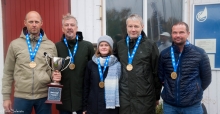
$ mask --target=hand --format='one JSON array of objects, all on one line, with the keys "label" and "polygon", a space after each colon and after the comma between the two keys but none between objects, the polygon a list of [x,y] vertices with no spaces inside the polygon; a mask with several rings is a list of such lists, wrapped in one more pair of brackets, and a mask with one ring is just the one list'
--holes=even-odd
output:
[{"label": "hand", "polygon": [[86,114],[86,111],[84,111],[83,114]]},{"label": "hand", "polygon": [[159,104],[159,100],[156,101],[156,106],[160,105]]},{"label": "hand", "polygon": [[6,113],[13,111],[12,106],[11,100],[5,100],[3,101],[3,105],[5,112],[8,112]]},{"label": "hand", "polygon": [[61,74],[58,70],[54,70],[56,71],[53,71],[52,76],[53,81],[59,82],[61,79]]}]

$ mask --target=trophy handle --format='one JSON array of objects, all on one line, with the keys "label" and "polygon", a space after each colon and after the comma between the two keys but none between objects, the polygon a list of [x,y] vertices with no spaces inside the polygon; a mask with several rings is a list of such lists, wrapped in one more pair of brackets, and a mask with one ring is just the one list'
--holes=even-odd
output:
[{"label": "trophy handle", "polygon": [[47,55],[49,54],[45,54],[45,57],[47,64],[51,70],[55,70],[49,65],[48,60],[47,58],[49,57],[50,59],[51,57]]},{"label": "trophy handle", "polygon": [[[66,67],[61,70],[62,72],[64,70],[70,65],[71,61],[70,59],[69,62],[66,66]],[[64,59],[67,60],[71,58],[71,57],[68,56]]]}]

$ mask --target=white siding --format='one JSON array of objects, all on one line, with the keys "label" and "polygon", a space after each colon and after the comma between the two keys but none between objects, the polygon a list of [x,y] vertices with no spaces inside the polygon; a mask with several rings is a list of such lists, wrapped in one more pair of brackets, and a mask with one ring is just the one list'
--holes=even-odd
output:
[{"label": "white siding", "polygon": [[212,81],[210,85],[204,92],[203,99],[202,101],[205,105],[207,109],[208,114],[220,114],[220,83],[219,85],[220,80],[220,76],[218,75],[220,72],[219,70],[212,70]]},{"label": "white siding", "polygon": [[71,14],[77,18],[78,22],[78,30],[83,32],[84,39],[93,43],[96,43],[98,38],[101,36],[101,23],[100,16],[101,16],[100,12],[101,0],[71,0]]}]

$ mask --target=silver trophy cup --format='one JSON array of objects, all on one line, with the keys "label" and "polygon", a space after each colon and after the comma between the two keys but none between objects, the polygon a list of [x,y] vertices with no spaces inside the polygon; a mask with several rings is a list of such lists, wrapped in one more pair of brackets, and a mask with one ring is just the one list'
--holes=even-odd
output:
[{"label": "silver trophy cup", "polygon": [[[60,83],[55,81],[51,82],[53,83],[48,84],[48,97],[45,103],[51,103],[58,104],[62,104],[61,99],[61,94],[63,85],[60,85]],[[70,59],[69,62],[65,67],[65,61],[69,59],[71,58],[67,56],[66,58],[56,57],[52,57],[49,53],[48,55],[45,51],[44,53],[47,64],[51,69],[51,70],[56,71],[56,70],[60,71],[60,72],[64,70],[68,67],[71,62]]]},{"label": "silver trophy cup", "polygon": [[[59,71],[63,71],[64,70],[70,65],[71,61],[69,60],[69,62],[64,68],[65,62],[66,60],[70,59],[70,58],[68,55],[66,58],[56,57],[52,57],[48,54],[45,52],[44,53],[47,64],[53,71],[58,70]],[[50,65],[48,62],[48,58],[50,58]]]}]

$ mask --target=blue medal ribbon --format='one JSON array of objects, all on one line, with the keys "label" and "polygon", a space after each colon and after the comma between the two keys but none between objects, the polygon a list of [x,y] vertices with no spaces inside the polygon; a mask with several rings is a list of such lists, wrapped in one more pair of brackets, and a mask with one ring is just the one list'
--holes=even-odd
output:
[{"label": "blue medal ribbon", "polygon": [[71,52],[68,45],[66,38],[64,38],[64,42],[65,44],[68,49],[69,55],[71,58],[71,63],[74,63],[74,57],[78,48],[78,35],[76,35],[76,43],[74,47],[73,54]]},{"label": "blue medal ribbon", "polygon": [[[177,62],[176,64],[174,54],[173,47],[171,45],[171,53],[172,63],[174,71],[175,72],[177,72],[177,66],[178,68],[180,58],[182,53],[179,54],[179,57]],[[186,41],[186,45],[190,44],[188,40]]]},{"label": "blue medal ribbon", "polygon": [[30,41],[29,34],[26,34],[26,41],[27,43],[30,56],[30,61],[33,62],[34,62],[35,57],[38,50],[40,46],[42,40],[42,36],[40,32],[40,38],[38,40],[37,45],[36,45],[34,50],[32,50],[32,45],[31,47]]},{"label": "blue medal ribbon", "polygon": [[128,35],[126,39],[128,50],[128,64],[132,64],[133,59],[139,45],[140,41],[142,37],[142,35],[139,35],[138,39],[136,43],[133,51],[132,50],[132,54],[130,54],[129,49],[129,38]]},{"label": "blue medal ribbon", "polygon": [[179,57],[177,63],[175,61],[174,52],[173,51],[173,47],[171,45],[171,51],[172,63],[174,71],[175,72],[177,72],[177,69],[181,55],[182,53],[179,54]]},{"label": "blue medal ribbon", "polygon": [[104,68],[102,72],[100,61],[100,56],[98,59],[98,67],[100,78],[100,82],[103,82],[103,75],[108,65],[108,63],[110,56],[108,56],[104,64]]}]

